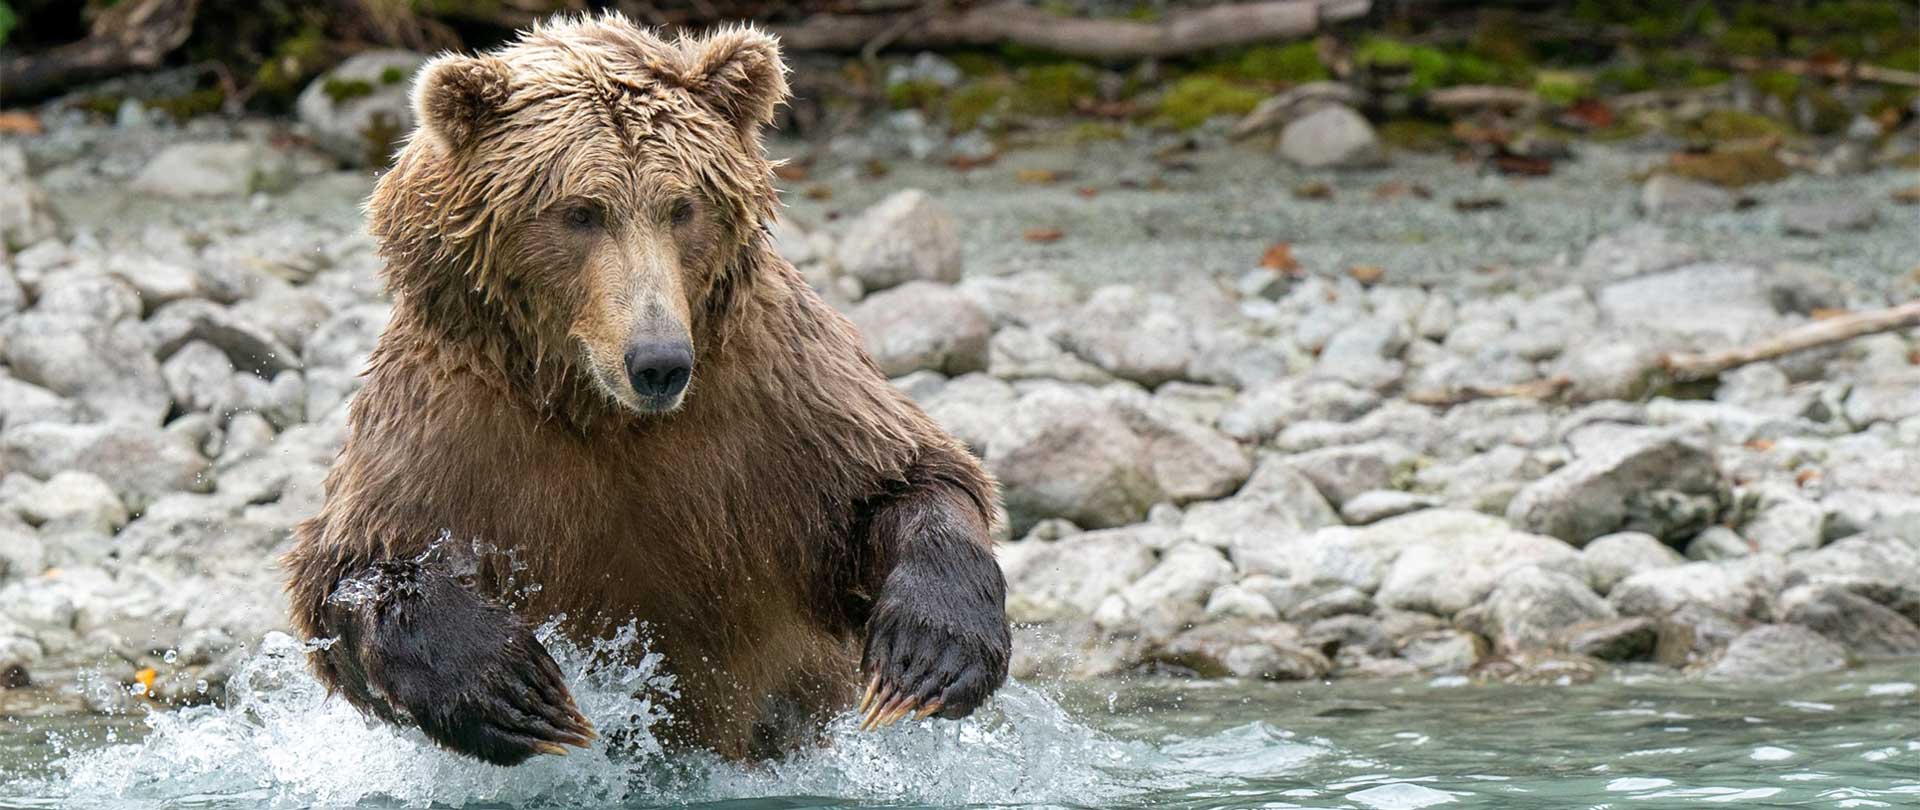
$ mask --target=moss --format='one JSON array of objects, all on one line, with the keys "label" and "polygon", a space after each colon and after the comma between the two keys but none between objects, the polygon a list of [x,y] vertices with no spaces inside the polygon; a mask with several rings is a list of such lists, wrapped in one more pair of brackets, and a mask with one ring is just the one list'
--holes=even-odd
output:
[{"label": "moss", "polygon": [[0,45],[4,45],[12,31],[18,25],[18,16],[7,2],[0,0]]},{"label": "moss", "polygon": [[1215,116],[1228,115],[1245,115],[1266,97],[1261,93],[1213,76],[1196,75],[1181,79],[1162,96],[1157,109],[1160,119],[1175,128],[1190,129]]},{"label": "moss", "polygon": [[331,50],[320,27],[311,24],[293,36],[281,41],[271,56],[261,63],[254,77],[257,92],[270,98],[289,99],[297,95],[307,81],[333,62]]},{"label": "moss", "polygon": [[1731,188],[1735,188],[1779,180],[1790,174],[1790,169],[1775,155],[1772,146],[1743,146],[1704,153],[1681,153],[1673,155],[1668,164],[1662,171]]},{"label": "moss", "polygon": [[1017,111],[1025,114],[1048,116],[1065,114],[1073,110],[1077,101],[1095,96],[1096,88],[1093,69],[1085,65],[1069,63],[1028,67],[1017,79],[1013,95],[1013,105]]},{"label": "moss", "polygon": [[205,88],[169,98],[157,99],[146,102],[148,108],[168,114],[177,122],[184,122],[196,117],[220,112],[225,101],[225,93],[218,88]]},{"label": "moss", "polygon": [[1321,62],[1314,42],[1299,42],[1281,46],[1262,46],[1249,49],[1236,60],[1232,67],[1233,74],[1241,79],[1287,84],[1298,84],[1329,79],[1332,75]]},{"label": "moss", "polygon": [[1427,120],[1407,118],[1387,121],[1378,128],[1378,134],[1382,141],[1390,146],[1400,149],[1419,152],[1442,152],[1453,148],[1453,138],[1447,125]]},{"label": "moss", "polygon": [[1837,134],[1844,131],[1852,121],[1853,112],[1832,93],[1822,86],[1810,86],[1801,95],[1799,100],[1807,106],[1809,115],[1801,120],[1808,132],[1821,135]]},{"label": "moss", "polygon": [[886,95],[889,107],[896,110],[929,108],[941,99],[945,92],[945,88],[935,82],[924,80],[911,80],[893,83],[887,86]]},{"label": "moss", "polygon": [[1408,43],[1386,37],[1369,37],[1355,49],[1355,61],[1362,66],[1386,73],[1406,73],[1409,77],[1408,91],[1418,95],[1440,87],[1460,84],[1505,84],[1518,82],[1527,73],[1523,67],[1503,66],[1470,53],[1446,51],[1435,47]]},{"label": "moss", "polygon": [[1595,80],[1598,85],[1612,92],[1627,93],[1641,92],[1653,88],[1656,83],[1650,71],[1640,66],[1610,68],[1602,71]]},{"label": "moss", "polygon": [[1727,53],[1742,56],[1760,57],[1776,55],[1781,45],[1773,31],[1761,27],[1745,26],[1732,28],[1721,34],[1716,41],[1719,49]]},{"label": "moss", "polygon": [[1757,91],[1784,101],[1790,101],[1798,92],[1801,85],[1801,76],[1783,71],[1760,71],[1752,75],[1752,83]]},{"label": "moss", "polygon": [[1126,131],[1123,126],[1110,122],[1089,121],[1076,124],[1066,135],[1066,142],[1074,145],[1106,141],[1116,141],[1125,139]]},{"label": "moss", "polygon": [[1686,85],[1692,87],[1710,87],[1725,83],[1731,80],[1731,74],[1726,71],[1714,68],[1700,67],[1688,74],[1685,80]]},{"label": "moss", "polygon": [[1763,115],[1728,109],[1716,109],[1708,112],[1688,127],[1684,133],[1690,137],[1711,142],[1734,141],[1785,135],[1788,129],[1780,123]]},{"label": "moss", "polygon": [[1591,80],[1586,76],[1575,73],[1559,71],[1542,71],[1536,74],[1533,87],[1534,91],[1543,100],[1551,104],[1567,106],[1591,95]]},{"label": "moss", "polygon": [[964,77],[977,78],[999,75],[1005,73],[1005,64],[993,54],[977,51],[962,51],[948,54],[948,59],[961,73]]},{"label": "moss", "polygon": [[115,94],[98,94],[82,98],[75,103],[76,107],[93,114],[111,119],[115,117],[124,100],[123,96]]},{"label": "moss", "polygon": [[389,66],[381,71],[379,78],[380,83],[384,85],[392,85],[401,83],[409,76],[408,72],[396,66]]},{"label": "moss", "polygon": [[1002,76],[988,79],[978,79],[965,83],[946,96],[944,100],[944,109],[949,126],[956,131],[967,131],[978,127],[990,116],[1006,112],[1010,105],[1011,93],[1011,83]]},{"label": "moss", "polygon": [[322,86],[322,90],[331,100],[337,104],[372,95],[375,89],[371,83],[360,80],[334,79],[327,79]]}]

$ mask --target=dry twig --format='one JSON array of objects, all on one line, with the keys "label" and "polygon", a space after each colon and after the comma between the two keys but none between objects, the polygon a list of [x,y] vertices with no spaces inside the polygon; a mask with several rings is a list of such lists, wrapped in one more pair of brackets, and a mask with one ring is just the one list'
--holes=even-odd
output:
[{"label": "dry twig", "polygon": [[1707,379],[1734,368],[1871,334],[1920,326],[1920,299],[1883,309],[1850,313],[1815,321],[1768,339],[1750,345],[1717,352],[1669,354],[1662,358],[1662,364],[1671,378],[1679,383]]}]

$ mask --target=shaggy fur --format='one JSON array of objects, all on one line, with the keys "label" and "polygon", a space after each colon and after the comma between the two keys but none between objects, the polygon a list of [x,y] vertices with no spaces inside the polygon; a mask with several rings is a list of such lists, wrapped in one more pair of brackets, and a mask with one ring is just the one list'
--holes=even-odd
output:
[{"label": "shaggy fur", "polygon": [[[414,98],[422,123],[368,203],[396,307],[352,406],[350,439],[328,477],[324,511],[300,526],[287,565],[293,614],[306,636],[335,640],[313,656],[320,677],[359,707],[393,721],[415,723],[443,745],[508,764],[591,736],[528,625],[557,615],[576,639],[640,620],[679,684],[670,739],[737,757],[775,755],[849,704],[858,669],[950,717],[967,714],[1004,680],[1009,652],[1002,581],[987,539],[997,494],[977,462],[877,372],[850,323],[827,307],[770,248],[764,227],[777,204],[759,134],[787,92],[776,41],[749,28],[666,42],[614,15],[549,23],[492,55],[440,57],[425,68]],[[627,330],[644,323],[685,335],[697,359],[685,401],[669,413],[636,412],[614,373]]]}]

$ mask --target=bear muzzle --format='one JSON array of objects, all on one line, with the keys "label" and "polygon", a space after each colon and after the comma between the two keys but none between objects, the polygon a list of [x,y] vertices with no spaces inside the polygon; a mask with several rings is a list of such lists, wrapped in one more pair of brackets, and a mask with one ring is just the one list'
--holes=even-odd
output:
[{"label": "bear muzzle", "polygon": [[656,341],[639,341],[629,344],[624,355],[624,363],[629,382],[643,409],[652,412],[666,412],[676,407],[690,380],[694,361],[691,343],[683,340]]}]

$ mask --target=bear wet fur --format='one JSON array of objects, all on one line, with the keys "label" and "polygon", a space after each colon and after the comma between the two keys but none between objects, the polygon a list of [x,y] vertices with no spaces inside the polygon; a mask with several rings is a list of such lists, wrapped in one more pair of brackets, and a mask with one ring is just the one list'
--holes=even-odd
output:
[{"label": "bear wet fur", "polygon": [[[804,742],[866,690],[892,711],[966,716],[1005,680],[1010,650],[1002,579],[989,540],[997,493],[974,458],[883,378],[855,333],[771,248],[766,229],[777,203],[760,137],[787,92],[777,41],[748,27],[668,41],[612,15],[548,23],[494,53],[440,56],[421,71],[414,98],[421,122],[367,205],[395,309],[351,407],[349,439],[328,476],[323,511],[299,527],[286,564],[293,617],[305,636],[327,640],[312,655],[319,678],[358,707],[464,753],[502,765],[588,743],[594,734],[531,628],[553,617],[576,640],[639,621],[676,682],[669,727],[654,730],[672,743],[741,758],[774,756]],[[662,377],[640,357],[671,356],[691,378]]]}]

